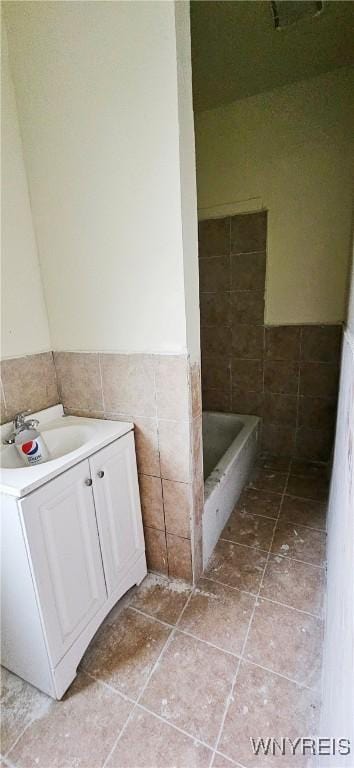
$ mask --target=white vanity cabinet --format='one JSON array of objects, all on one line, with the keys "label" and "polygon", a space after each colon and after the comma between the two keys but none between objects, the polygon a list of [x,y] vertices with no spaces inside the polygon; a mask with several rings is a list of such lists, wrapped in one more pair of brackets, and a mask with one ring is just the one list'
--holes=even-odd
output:
[{"label": "white vanity cabinet", "polygon": [[129,588],[143,579],[146,573],[145,551],[139,495],[133,432],[130,431],[21,498],[2,495],[2,662],[4,666],[59,700],[74,678],[78,664],[87,646],[105,617],[117,601]]}]

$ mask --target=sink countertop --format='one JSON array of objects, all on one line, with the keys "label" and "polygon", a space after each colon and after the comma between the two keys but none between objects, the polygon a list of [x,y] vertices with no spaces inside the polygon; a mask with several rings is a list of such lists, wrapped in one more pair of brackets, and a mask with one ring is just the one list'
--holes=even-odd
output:
[{"label": "sink countertop", "polygon": [[[57,458],[33,466],[0,467],[0,492],[12,496],[21,497],[26,495],[63,472],[91,455],[123,435],[134,429],[134,424],[129,422],[95,419],[71,416],[64,416],[63,407],[59,405],[34,414],[28,418],[37,418],[39,422],[38,432],[48,431],[60,428],[73,427],[85,427],[90,429],[90,438],[79,447]],[[12,431],[12,424],[6,424],[1,426],[1,453],[9,448],[3,445],[4,438]]]}]

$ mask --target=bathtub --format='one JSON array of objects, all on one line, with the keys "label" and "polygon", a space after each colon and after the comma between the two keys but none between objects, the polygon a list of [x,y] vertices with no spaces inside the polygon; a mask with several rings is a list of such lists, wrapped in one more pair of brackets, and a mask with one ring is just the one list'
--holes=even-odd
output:
[{"label": "bathtub", "polygon": [[212,412],[203,412],[203,441],[204,487],[203,535],[203,567],[205,568],[223,529],[247,480],[255,459],[258,446],[260,419],[254,416]]}]

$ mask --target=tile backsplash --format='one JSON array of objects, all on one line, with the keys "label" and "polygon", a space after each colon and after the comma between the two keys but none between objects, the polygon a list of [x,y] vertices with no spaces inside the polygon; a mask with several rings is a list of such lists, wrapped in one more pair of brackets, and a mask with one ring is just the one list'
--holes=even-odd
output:
[{"label": "tile backsplash", "polygon": [[199,249],[203,404],[204,409],[257,415],[263,418],[262,443],[263,451],[275,454],[327,461],[330,457],[333,441],[336,407],[342,330],[340,325],[322,325],[264,326],[264,303],[266,260],[267,212],[260,212],[204,221],[199,223]]},{"label": "tile backsplash", "polygon": [[34,412],[47,408],[58,403],[59,399],[56,374],[52,352],[48,352],[3,360],[1,364],[1,423],[11,421],[17,412],[28,411]]}]

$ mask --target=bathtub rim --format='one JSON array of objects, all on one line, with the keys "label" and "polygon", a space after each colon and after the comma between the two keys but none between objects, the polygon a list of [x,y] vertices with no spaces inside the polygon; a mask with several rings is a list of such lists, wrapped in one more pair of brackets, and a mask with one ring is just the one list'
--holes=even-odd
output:
[{"label": "bathtub rim", "polygon": [[234,462],[252,433],[254,429],[257,429],[261,423],[260,417],[249,415],[238,414],[231,412],[227,413],[215,411],[203,411],[203,414],[212,414],[217,416],[237,418],[243,425],[239,433],[234,439],[204,482],[204,503],[208,500],[213,492],[222,481],[226,481],[227,476],[232,470]]}]

